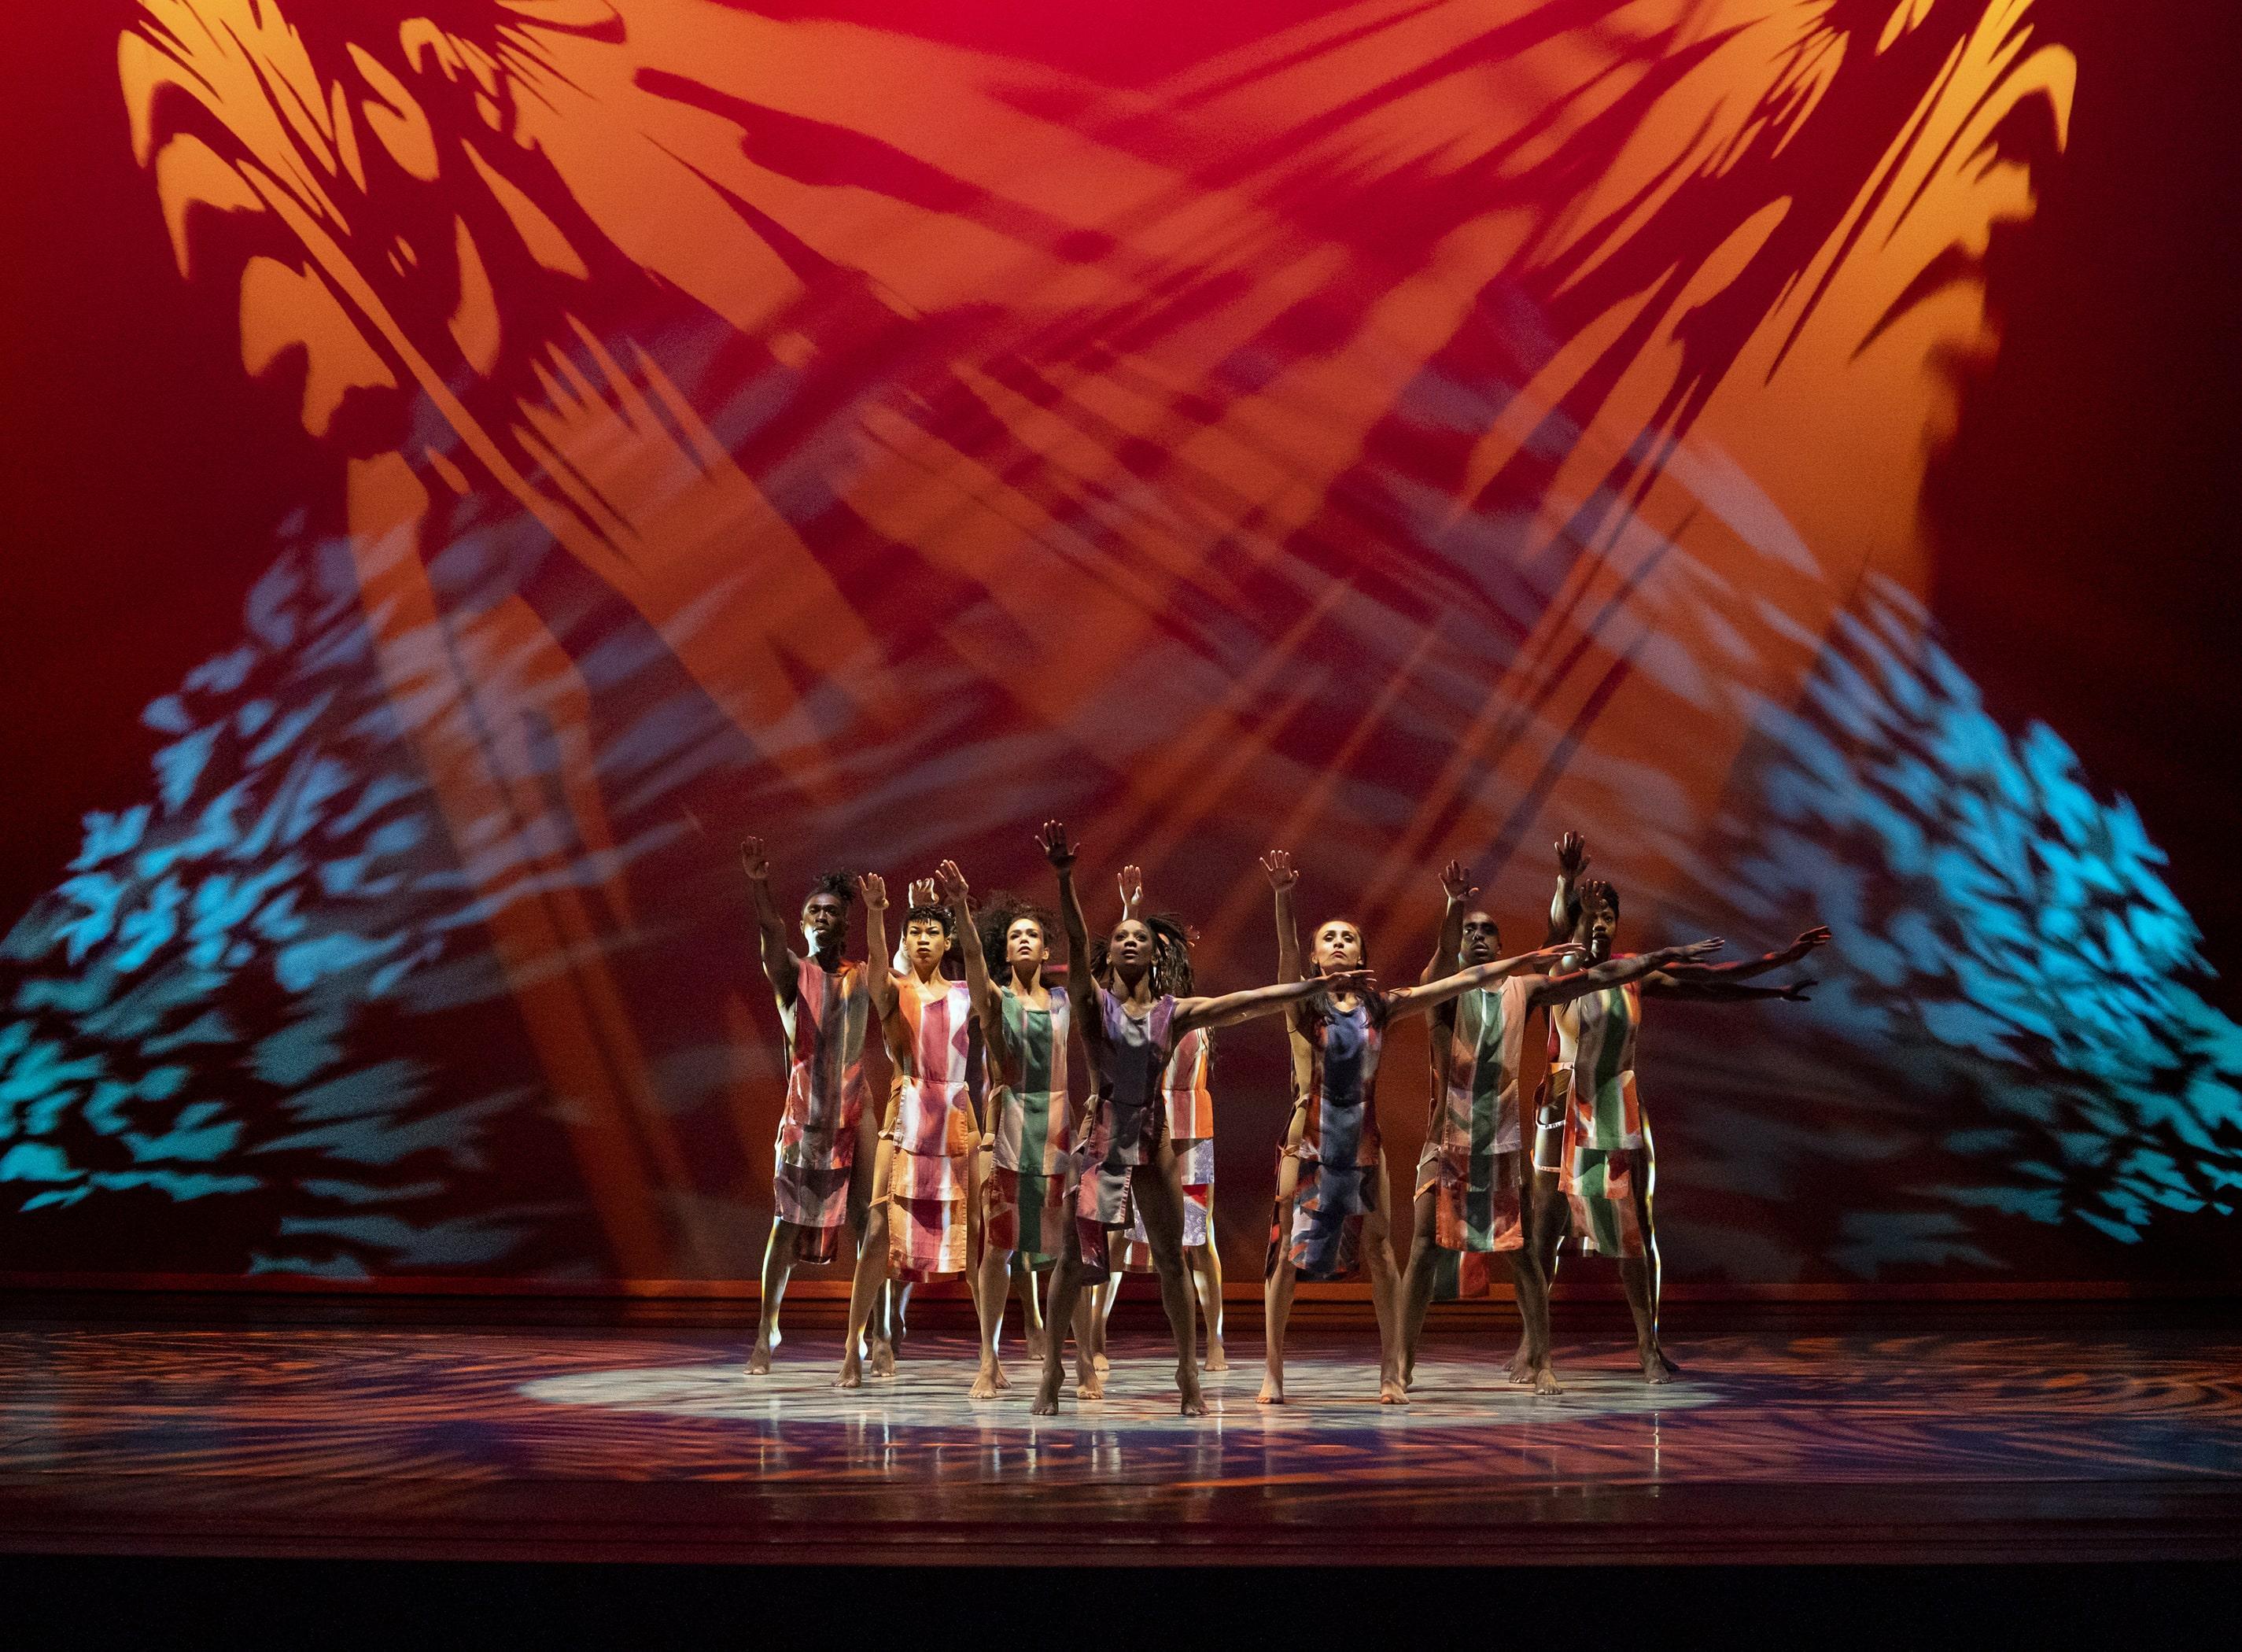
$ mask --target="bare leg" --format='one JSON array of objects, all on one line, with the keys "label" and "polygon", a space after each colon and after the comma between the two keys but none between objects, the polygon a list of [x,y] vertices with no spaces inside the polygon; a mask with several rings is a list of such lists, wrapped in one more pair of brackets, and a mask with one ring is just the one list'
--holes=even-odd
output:
[{"label": "bare leg", "polygon": [[863,1375],[858,1346],[877,1297],[888,1280],[889,1213],[888,1199],[892,1167],[893,1144],[883,1139],[878,1143],[870,1206],[853,1281],[842,1357],[835,1386],[845,1389],[859,1387]]},{"label": "bare leg", "polygon": [[1525,1349],[1529,1364],[1526,1377],[1537,1394],[1555,1394],[1562,1391],[1554,1377],[1551,1357],[1547,1281],[1541,1273],[1537,1257],[1529,1247],[1505,1253],[1510,1267],[1515,1296],[1524,1328]]},{"label": "bare leg", "polygon": [[1414,1200],[1411,1247],[1402,1284],[1402,1326],[1401,1380],[1405,1390],[1413,1384],[1414,1367],[1422,1329],[1432,1298],[1438,1260],[1436,1239],[1437,1190],[1429,1188]]},{"label": "bare leg", "polygon": [[[874,1186],[883,1145],[874,1123],[871,1109],[867,1107],[860,1118],[849,1195],[850,1225],[859,1266],[867,1244]],[[893,1369],[892,1354],[889,1353],[884,1290],[865,1331],[874,1367]]]},{"label": "bare leg", "polygon": [[979,1367],[968,1397],[977,1400],[992,1398],[1008,1385],[998,1356],[998,1345],[1008,1293],[1007,1273],[1014,1253],[985,1246],[980,1261],[976,1305],[981,1340]]},{"label": "bare leg", "polygon": [[1288,1153],[1279,1160],[1277,1194],[1278,1221],[1286,1225],[1278,1234],[1279,1258],[1265,1283],[1265,1379],[1257,1398],[1259,1404],[1284,1404],[1284,1344],[1297,1273],[1289,1258],[1289,1228],[1300,1169],[1298,1158]]},{"label": "bare leg", "polygon": [[1046,1333],[1034,1269],[1030,1266],[1023,1255],[1016,1251],[1011,1256],[1010,1269],[1013,1284],[1022,1308],[1024,1350],[1030,1362],[1039,1364],[1044,1356]]},{"label": "bare leg", "polygon": [[775,1219],[769,1236],[761,1278],[761,1302],[757,1332],[745,1372],[749,1376],[766,1374],[771,1369],[773,1350],[781,1340],[778,1324],[781,1304],[798,1251],[799,1230],[795,1225],[782,1219]]},{"label": "bare leg", "polygon": [[884,1282],[883,1302],[886,1332],[885,1340],[876,1340],[870,1351],[869,1369],[874,1376],[891,1377],[895,1374],[907,1334],[907,1313],[913,1286],[910,1282],[889,1279]]},{"label": "bare leg", "polygon": [[1124,1271],[1117,1266],[1111,1269],[1106,1278],[1094,1286],[1089,1293],[1091,1303],[1091,1332],[1093,1363],[1101,1376],[1111,1373],[1111,1361],[1107,1348],[1107,1331]]},{"label": "bare leg", "polygon": [[1224,1313],[1221,1265],[1217,1246],[1211,1241],[1189,1249],[1185,1256],[1205,1326],[1207,1350],[1205,1369],[1221,1372],[1228,1368],[1223,1335]]},{"label": "bare leg", "polygon": [[1207,1414],[1198,1380],[1193,1347],[1196,1313],[1184,1264],[1181,1239],[1183,1219],[1181,1187],[1171,1145],[1163,1141],[1157,1165],[1139,1167],[1132,1179],[1137,1205],[1142,1215],[1177,1353],[1176,1375],[1181,1415],[1201,1416]]},{"label": "bare leg", "polygon": [[1661,1264],[1652,1214],[1655,1173],[1645,1123],[1645,1149],[1631,1150],[1630,1181],[1633,1188],[1636,1219],[1642,1237],[1644,1253],[1641,1258],[1622,1259],[1620,1266],[1621,1281],[1636,1325],[1639,1353],[1646,1381],[1655,1384],[1668,1382],[1680,1369],[1664,1353],[1659,1336],[1658,1311],[1661,1279]]},{"label": "bare leg", "polygon": [[1379,1397],[1381,1404],[1408,1404],[1401,1372],[1400,1276],[1392,1245],[1387,1201],[1389,1189],[1382,1152],[1376,1167],[1377,1180],[1373,1206],[1363,1218],[1363,1241],[1380,1339]]},{"label": "bare leg", "polygon": [[1064,1254],[1051,1271],[1045,1312],[1046,1350],[1040,1384],[1030,1410],[1035,1415],[1056,1415],[1064,1378],[1063,1326],[1075,1324],[1077,1346],[1077,1389],[1082,1397],[1095,1397],[1095,1376],[1087,1352],[1086,1326],[1076,1318],[1084,1277],[1078,1236],[1071,1219],[1068,1226]]},{"label": "bare leg", "polygon": [[[1540,1271],[1544,1304],[1554,1287],[1560,1247],[1569,1226],[1569,1204],[1559,1192],[1557,1174],[1554,1172],[1536,1170],[1534,1175],[1526,1241]],[[1530,1330],[1522,1330],[1520,1346],[1507,1369],[1512,1380],[1523,1383],[1532,1380],[1533,1364]]]}]

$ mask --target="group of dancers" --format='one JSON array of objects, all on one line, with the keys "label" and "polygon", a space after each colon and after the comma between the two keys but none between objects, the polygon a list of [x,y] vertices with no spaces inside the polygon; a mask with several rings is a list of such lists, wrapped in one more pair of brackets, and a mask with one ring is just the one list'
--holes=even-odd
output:
[{"label": "group of dancers", "polygon": [[[1445,913],[1434,953],[1414,986],[1382,991],[1368,964],[1360,925],[1339,917],[1318,925],[1304,957],[1293,906],[1298,877],[1286,851],[1264,856],[1279,936],[1275,983],[1216,997],[1195,990],[1188,924],[1144,910],[1142,873],[1121,869],[1119,921],[1093,942],[1075,884],[1076,843],[1055,820],[1037,835],[1057,880],[1057,913],[1010,896],[977,904],[954,861],[911,887],[892,958],[884,879],[834,872],[818,878],[800,909],[800,953],[780,914],[761,839],[742,845],[762,957],[785,1031],[789,1073],[776,1145],[775,1211],[749,1375],[769,1371],[791,1267],[836,1259],[847,1232],[856,1262],[837,1387],[892,1371],[903,1294],[914,1282],[965,1276],[977,1308],[981,1355],[970,1396],[989,1400],[1010,1386],[997,1351],[1007,1299],[1017,1286],[1041,1372],[1033,1410],[1057,1412],[1071,1328],[1079,1399],[1102,1394],[1104,1322],[1124,1261],[1155,1273],[1176,1347],[1181,1412],[1202,1415],[1194,1305],[1207,1319],[1209,1368],[1223,1368],[1219,1266],[1211,1226],[1213,1127],[1208,1072],[1214,1030],[1281,1013],[1289,1029],[1294,1105],[1281,1141],[1265,1279],[1266,1367],[1259,1400],[1283,1403],[1285,1335],[1295,1284],[1368,1274],[1380,1339],[1379,1400],[1406,1405],[1420,1335],[1444,1257],[1505,1258],[1524,1328],[1508,1376],[1554,1394],[1548,1293],[1562,1239],[1617,1260],[1647,1381],[1675,1374],[1659,1341],[1654,1147],[1633,1071],[1644,998],[1803,1000],[1813,982],[1755,986],[1749,978],[1798,961],[1831,937],[1816,927],[1784,949],[1740,964],[1706,964],[1720,940],[1626,955],[1613,949],[1621,903],[1575,834],[1561,839],[1547,944],[1508,957],[1463,865],[1443,869]],[[1395,1020],[1431,1017],[1432,1114],[1414,1183],[1413,1227],[1406,1268],[1396,1263],[1375,1092],[1382,1041]],[[1550,1063],[1528,1138],[1519,1084],[1527,1024],[1536,1010],[1547,1017]],[[875,1021],[895,1075],[883,1117],[868,1107],[864,1044]],[[1071,1108],[1067,1062],[1077,1034],[1091,1071],[1085,1105]],[[851,907],[864,908],[867,960],[846,958]]]}]

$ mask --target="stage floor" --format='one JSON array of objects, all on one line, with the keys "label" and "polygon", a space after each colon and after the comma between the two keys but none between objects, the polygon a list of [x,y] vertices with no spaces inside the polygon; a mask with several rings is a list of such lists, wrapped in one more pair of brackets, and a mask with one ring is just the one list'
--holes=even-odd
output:
[{"label": "stage floor", "polygon": [[742,1377],[737,1334],[707,1329],[14,1323],[0,1337],[0,1548],[53,1552],[463,1558],[966,1563],[1887,1561],[2201,1559],[2242,1556],[2242,1334],[2222,1325],[1970,1323],[1900,1334],[1885,1309],[1874,1325],[1676,1334],[1682,1379],[1648,1388],[1614,1340],[1559,1340],[1564,1394],[1542,1400],[1494,1380],[1494,1355],[1508,1333],[1429,1338],[1411,1407],[1377,1405],[1372,1337],[1324,1329],[1300,1338],[1285,1407],[1258,1407],[1259,1343],[1238,1337],[1229,1372],[1207,1377],[1213,1416],[1182,1420],[1154,1338],[1122,1337],[1107,1399],[1031,1418],[1024,1360],[1002,1400],[970,1403],[970,1349],[958,1336],[916,1339],[898,1377],[845,1395],[829,1388],[833,1333],[800,1333],[768,1379]]}]

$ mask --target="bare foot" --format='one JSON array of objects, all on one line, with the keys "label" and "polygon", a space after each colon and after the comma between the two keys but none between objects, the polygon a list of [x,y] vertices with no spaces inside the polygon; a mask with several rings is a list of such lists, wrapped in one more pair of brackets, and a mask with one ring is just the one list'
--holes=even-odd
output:
[{"label": "bare foot", "polygon": [[1209,1342],[1207,1357],[1204,1364],[1204,1369],[1212,1372],[1225,1371],[1228,1367],[1224,1343],[1218,1339],[1214,1339]]},{"label": "bare foot", "polygon": [[1041,1330],[1033,1330],[1027,1333],[1024,1341],[1025,1349],[1030,1362],[1040,1363],[1047,1358],[1049,1350],[1047,1333]]},{"label": "bare foot", "polygon": [[1000,1361],[992,1360],[996,1388],[1001,1391],[1009,1389],[1010,1384],[1009,1376]]},{"label": "bare foot", "polygon": [[1203,1394],[1195,1375],[1178,1378],[1179,1414],[1185,1416],[1204,1416],[1208,1414]]},{"label": "bare foot", "polygon": [[754,1346],[748,1362],[745,1373],[749,1376],[758,1376],[769,1373],[772,1367],[773,1352],[771,1344],[759,1338]]},{"label": "bare foot", "polygon": [[1534,1367],[1531,1378],[1534,1393],[1537,1395],[1554,1395],[1561,1393],[1562,1390],[1556,1380],[1550,1366],[1545,1362]]},{"label": "bare foot", "polygon": [[1280,1405],[1285,1403],[1284,1379],[1280,1371],[1268,1371],[1265,1375],[1257,1397],[1258,1403],[1265,1405]]},{"label": "bare foot", "polygon": [[1679,1369],[1664,1357],[1656,1345],[1641,1350],[1642,1371],[1646,1382],[1654,1386],[1670,1383]]},{"label": "bare foot", "polygon": [[983,1360],[969,1393],[970,1400],[979,1400],[992,1399],[1008,1385],[1001,1367],[996,1361]]},{"label": "bare foot", "polygon": [[1401,1377],[1401,1383],[1405,1391],[1413,1387],[1415,1361],[1413,1353],[1405,1359]]},{"label": "bare foot", "polygon": [[1522,1342],[1505,1368],[1507,1380],[1514,1383],[1524,1384],[1530,1381],[1534,1362],[1527,1346]]},{"label": "bare foot", "polygon": [[1093,1367],[1077,1366],[1076,1388],[1078,1400],[1098,1400],[1104,1397],[1104,1393],[1101,1373]]},{"label": "bare foot", "polygon": [[1062,1373],[1047,1366],[1031,1407],[1031,1414],[1046,1416],[1057,1414]]},{"label": "bare foot", "polygon": [[896,1374],[896,1358],[894,1345],[886,1340],[872,1343],[869,1354],[870,1373],[874,1377],[890,1378]]},{"label": "bare foot", "polygon": [[1100,1376],[1110,1373],[1111,1368],[1111,1360],[1102,1347],[1094,1355],[1093,1362],[1096,1370]]},{"label": "bare foot", "polygon": [[834,1384],[837,1389],[852,1390],[861,1387],[863,1377],[861,1362],[856,1353],[852,1351],[845,1354]]},{"label": "bare foot", "polygon": [[1397,1375],[1389,1375],[1380,1380],[1379,1404],[1405,1406],[1410,1403],[1404,1381]]}]

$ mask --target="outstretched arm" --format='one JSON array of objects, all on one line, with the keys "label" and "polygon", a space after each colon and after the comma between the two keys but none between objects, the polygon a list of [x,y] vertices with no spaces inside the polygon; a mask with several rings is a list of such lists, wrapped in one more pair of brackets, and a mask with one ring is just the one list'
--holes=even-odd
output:
[{"label": "outstretched arm", "polygon": [[798,963],[789,946],[783,922],[769,887],[770,865],[762,838],[751,836],[741,843],[741,859],[754,904],[763,970],[782,1006],[792,1006],[798,991]]},{"label": "outstretched arm", "polygon": [[1073,1009],[1073,1018],[1094,1058],[1103,1042],[1103,1022],[1097,1013],[1096,983],[1091,978],[1089,937],[1072,876],[1077,850],[1061,821],[1045,821],[1038,835],[1038,843],[1057,875],[1059,910],[1068,948],[1065,967],[1068,994]]},{"label": "outstretched arm", "polygon": [[1197,997],[1178,1000],[1171,1023],[1171,1036],[1179,1038],[1184,1033],[1199,1027],[1225,1027],[1289,1009],[1325,991],[1339,996],[1367,994],[1374,991],[1374,975],[1366,970],[1334,973],[1326,977],[1286,982],[1217,997]]},{"label": "outstretched arm", "polygon": [[883,1021],[894,1013],[896,1004],[896,992],[885,937],[884,920],[887,901],[883,877],[876,874],[864,874],[858,878],[858,892],[866,910],[869,955],[867,977],[872,1011]]},{"label": "outstretched arm", "polygon": [[1643,978],[1643,990],[1660,997],[1681,1001],[1721,1003],[1774,999],[1808,1003],[1816,981],[1809,977],[1782,986],[1754,986],[1725,974],[1720,966],[1682,966],[1667,968]]},{"label": "outstretched arm", "polygon": [[[1675,984],[1660,984],[1659,991],[1669,993],[1677,984],[1703,988],[1730,985],[1796,963],[1833,938],[1829,928],[1818,925],[1801,934],[1791,945],[1752,959],[1719,965],[1697,965],[1672,972],[1675,978]],[[1751,996],[1768,996],[1762,992]]]},{"label": "outstretched arm", "polygon": [[1472,883],[1470,871],[1459,861],[1452,859],[1442,870],[1441,882],[1447,902],[1433,957],[1419,977],[1420,987],[1439,979],[1458,957],[1461,946],[1463,921],[1471,897],[1478,892],[1477,886]]},{"label": "outstretched arm", "polygon": [[[1710,938],[1684,945],[1609,959],[1601,964],[1561,975],[1544,977],[1530,994],[1530,1007],[1546,1009],[1608,988],[1654,978],[1658,971],[1716,951],[1725,944],[1719,939]],[[1562,954],[1569,948],[1554,949]]]},{"label": "outstretched arm", "polygon": [[1571,932],[1570,910],[1574,887],[1590,863],[1587,841],[1576,833],[1566,832],[1555,845],[1560,870],[1550,910],[1547,942],[1553,944],[1569,938]]},{"label": "outstretched arm", "polygon": [[1570,946],[1554,946],[1506,959],[1497,960],[1446,976],[1430,983],[1399,991],[1386,997],[1386,1019],[1424,1011],[1447,1002],[1473,989],[1486,986],[1509,975],[1538,967],[1554,965],[1571,951]]}]

